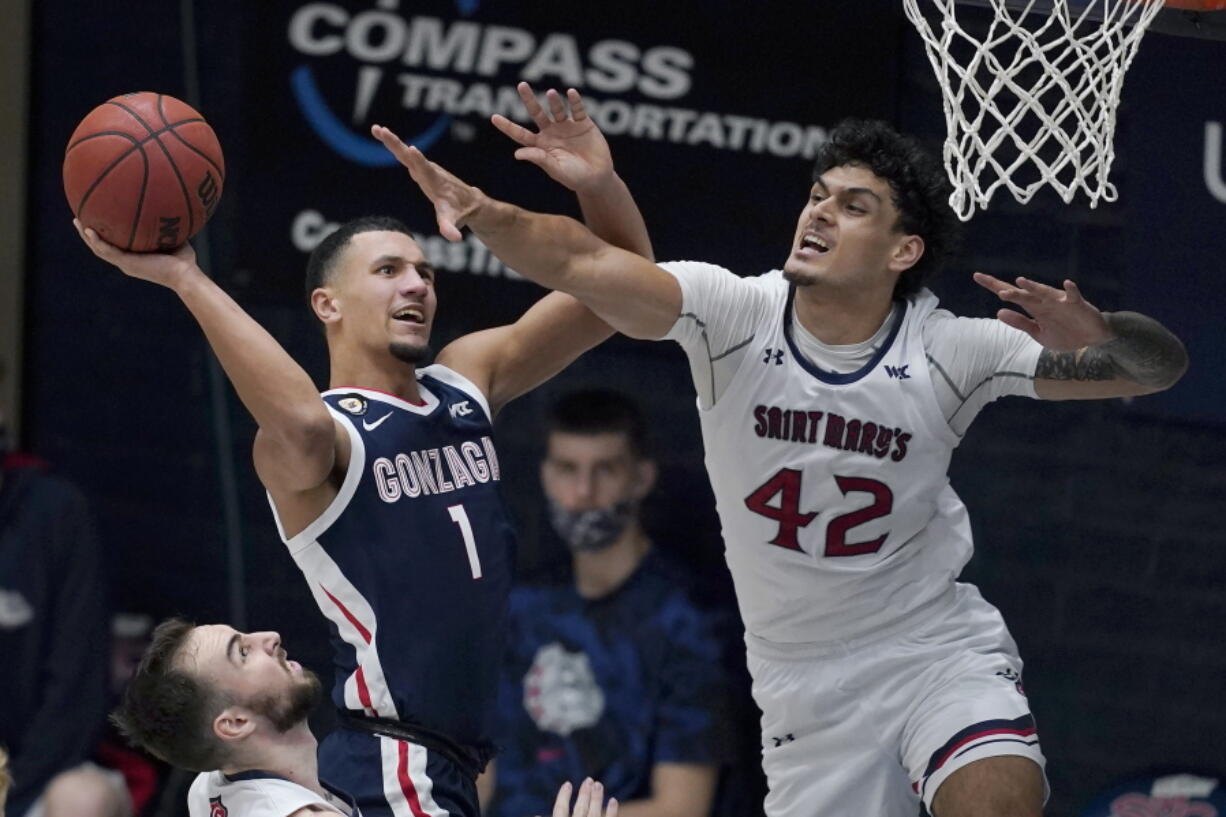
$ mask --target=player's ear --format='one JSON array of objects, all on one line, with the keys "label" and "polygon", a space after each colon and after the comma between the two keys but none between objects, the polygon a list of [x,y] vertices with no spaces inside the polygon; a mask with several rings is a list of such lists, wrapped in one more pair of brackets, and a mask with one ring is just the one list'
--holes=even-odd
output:
[{"label": "player's ear", "polygon": [[220,740],[228,742],[241,740],[253,732],[256,727],[252,714],[248,709],[240,706],[231,706],[226,708],[214,718],[212,725],[214,733]]},{"label": "player's ear", "polygon": [[918,235],[911,234],[905,236],[896,246],[890,260],[889,266],[891,270],[900,273],[904,272],[916,264],[922,256],[925,248],[924,240]]},{"label": "player's ear", "polygon": [[332,323],[340,319],[341,315],[340,304],[334,292],[329,287],[320,287],[312,291],[310,298],[310,304],[313,312],[324,323]]}]

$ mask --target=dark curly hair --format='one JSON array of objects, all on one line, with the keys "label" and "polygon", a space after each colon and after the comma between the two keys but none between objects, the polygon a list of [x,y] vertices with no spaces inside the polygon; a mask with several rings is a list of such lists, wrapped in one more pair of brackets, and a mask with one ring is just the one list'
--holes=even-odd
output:
[{"label": "dark curly hair", "polygon": [[231,701],[193,674],[177,666],[176,660],[195,625],[183,619],[173,618],[162,623],[153,631],[151,642],[125,692],[122,704],[111,716],[111,720],[129,740],[174,766],[197,772],[211,771],[221,768],[229,758],[223,742],[212,732],[212,721]]},{"label": "dark curly hair", "polygon": [[814,181],[831,168],[849,165],[863,166],[890,184],[893,203],[900,213],[896,229],[901,232],[920,236],[924,242],[924,252],[916,263],[901,274],[895,288],[894,297],[903,297],[917,292],[955,249],[960,237],[960,223],[948,203],[951,187],[944,169],[938,160],[914,139],[900,134],[884,121],[844,119],[830,132],[828,140],[818,148],[813,173]]},{"label": "dark curly hair", "polygon": [[309,304],[311,294],[314,290],[327,284],[334,270],[335,261],[353,236],[364,232],[377,231],[400,232],[413,239],[413,235],[406,225],[394,217],[369,215],[353,219],[345,223],[322,240],[311,253],[308,260],[305,279],[305,293]]}]

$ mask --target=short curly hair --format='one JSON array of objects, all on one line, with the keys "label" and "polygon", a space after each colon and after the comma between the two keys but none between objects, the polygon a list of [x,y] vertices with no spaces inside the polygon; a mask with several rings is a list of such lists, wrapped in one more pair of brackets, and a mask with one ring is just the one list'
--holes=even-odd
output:
[{"label": "short curly hair", "polygon": [[895,297],[904,297],[919,291],[956,248],[960,238],[960,223],[948,203],[951,187],[944,169],[936,158],[914,139],[899,133],[886,123],[878,120],[844,119],[830,132],[828,140],[817,151],[813,174],[815,182],[831,168],[850,165],[863,166],[890,184],[893,203],[900,213],[896,229],[904,233],[918,235],[923,239],[925,249],[919,260],[900,275],[894,291]]}]

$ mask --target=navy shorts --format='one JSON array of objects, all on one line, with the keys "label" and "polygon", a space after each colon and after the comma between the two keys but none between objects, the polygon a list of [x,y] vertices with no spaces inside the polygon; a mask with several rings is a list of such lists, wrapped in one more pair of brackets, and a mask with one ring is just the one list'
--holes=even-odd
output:
[{"label": "navy shorts", "polygon": [[327,736],[319,748],[319,778],[352,795],[363,817],[481,817],[475,783],[449,759],[418,744],[342,727]]}]

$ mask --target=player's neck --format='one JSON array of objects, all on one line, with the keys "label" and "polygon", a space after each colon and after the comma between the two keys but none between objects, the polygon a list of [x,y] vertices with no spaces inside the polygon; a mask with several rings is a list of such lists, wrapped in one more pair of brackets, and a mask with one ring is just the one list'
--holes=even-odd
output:
[{"label": "player's neck", "polygon": [[573,553],[574,578],[576,590],[581,597],[588,599],[601,598],[615,591],[633,574],[651,547],[651,543],[637,519],[612,544],[600,550]]},{"label": "player's neck", "polygon": [[421,403],[415,366],[404,362],[388,354],[375,358],[369,355],[360,355],[344,350],[330,350],[330,367],[329,388],[353,387],[370,389],[394,395],[413,403]]},{"label": "player's neck", "polygon": [[858,343],[868,340],[879,330],[891,312],[893,304],[892,293],[877,291],[834,291],[816,286],[797,287],[795,301],[795,318],[807,331],[821,342],[828,345],[845,345]]},{"label": "player's neck", "polygon": [[243,772],[256,770],[287,779],[326,797],[330,795],[318,780],[317,742],[306,720],[287,732],[276,734],[263,740],[257,750],[233,767],[225,767],[221,771],[228,776]]}]

